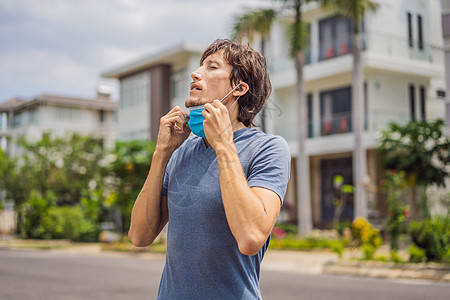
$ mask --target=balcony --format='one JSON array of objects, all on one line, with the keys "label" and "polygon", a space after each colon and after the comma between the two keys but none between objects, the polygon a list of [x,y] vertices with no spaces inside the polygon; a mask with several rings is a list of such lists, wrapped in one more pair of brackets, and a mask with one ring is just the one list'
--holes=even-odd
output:
[{"label": "balcony", "polygon": [[[363,52],[372,56],[377,57],[377,61],[384,62],[383,66],[388,68],[392,66],[392,62],[397,63],[403,61],[405,65],[410,65],[411,61],[415,61],[421,64],[425,63],[442,66],[444,65],[444,54],[442,46],[432,44],[425,42],[419,44],[417,40],[412,40],[412,48],[410,42],[406,37],[391,35],[387,33],[375,32],[371,32],[362,34]],[[305,76],[308,77],[308,70],[315,70],[316,66],[320,69],[319,73],[323,73],[322,67],[328,66],[329,62],[333,62],[333,71],[337,68],[344,68],[347,70],[349,66],[347,60],[342,60],[342,64],[336,63],[345,57],[350,57],[352,50],[352,40],[351,36],[343,36],[339,38],[331,40],[321,40],[317,47],[305,49]],[[269,70],[275,76],[286,73],[293,74],[295,71],[295,61],[287,56],[282,56],[274,57],[269,60]],[[369,65],[373,62],[369,60],[365,62]],[[415,70],[421,72],[425,70]],[[435,72],[434,69],[429,72]]]},{"label": "balcony", "polygon": [[378,32],[372,32],[368,34],[364,34],[363,41],[367,46],[367,50],[372,53],[393,58],[407,59],[443,65],[444,61],[443,47],[422,41],[410,40],[406,37],[399,36]]},{"label": "balcony", "polygon": [[320,135],[323,136],[333,135],[334,134],[347,133],[352,131],[352,123],[351,112],[344,113],[334,114],[329,117],[322,117],[320,131]]},{"label": "balcony", "polygon": [[325,60],[344,55],[350,54],[352,49],[352,37],[350,36],[345,36],[340,39],[331,41],[324,41],[320,43],[319,50],[319,61]]}]

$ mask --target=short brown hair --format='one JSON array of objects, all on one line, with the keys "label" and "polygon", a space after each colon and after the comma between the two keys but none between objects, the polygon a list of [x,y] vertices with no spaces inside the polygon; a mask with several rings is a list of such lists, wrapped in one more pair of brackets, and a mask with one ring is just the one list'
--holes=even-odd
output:
[{"label": "short brown hair", "polygon": [[246,127],[255,126],[253,120],[257,113],[261,111],[272,90],[272,88],[267,68],[267,63],[265,57],[253,49],[248,45],[237,44],[227,39],[217,39],[203,53],[200,62],[201,66],[207,57],[217,52],[223,51],[224,59],[233,67],[230,76],[230,82],[232,86],[236,85],[242,81],[248,84],[249,88],[248,92],[239,98],[239,104],[238,121],[243,123]]}]

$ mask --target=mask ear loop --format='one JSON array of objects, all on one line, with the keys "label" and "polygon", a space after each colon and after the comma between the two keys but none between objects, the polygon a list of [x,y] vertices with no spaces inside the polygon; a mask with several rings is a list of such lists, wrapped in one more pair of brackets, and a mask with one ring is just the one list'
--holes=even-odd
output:
[{"label": "mask ear loop", "polygon": [[238,87],[240,86],[242,82],[239,83],[239,84],[235,86],[232,90],[225,95],[220,101],[221,102],[228,96]]},{"label": "mask ear loop", "polygon": [[234,107],[238,100],[239,100],[240,96],[238,96],[238,97],[232,105],[228,110],[229,111]]}]

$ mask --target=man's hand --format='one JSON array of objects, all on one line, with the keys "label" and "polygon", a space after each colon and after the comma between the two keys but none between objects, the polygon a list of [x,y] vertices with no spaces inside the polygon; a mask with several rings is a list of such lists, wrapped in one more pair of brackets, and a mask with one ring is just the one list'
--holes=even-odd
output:
[{"label": "man's hand", "polygon": [[160,126],[157,141],[156,147],[164,151],[169,151],[173,152],[186,140],[189,135],[191,131],[187,124],[188,118],[188,114],[182,110],[179,106],[176,106],[164,116],[160,120]]},{"label": "man's hand", "polygon": [[205,104],[205,110],[201,113],[205,118],[204,123],[203,121],[204,127],[205,135],[208,142],[216,151],[222,146],[229,146],[233,144],[233,131],[232,126],[229,115],[228,110],[219,100],[214,100],[213,104]]}]

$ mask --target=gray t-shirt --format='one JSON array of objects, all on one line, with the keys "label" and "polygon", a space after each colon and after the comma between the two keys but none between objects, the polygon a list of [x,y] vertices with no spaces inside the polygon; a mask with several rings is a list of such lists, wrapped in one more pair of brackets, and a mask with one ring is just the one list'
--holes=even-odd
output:
[{"label": "gray t-shirt", "polygon": [[[168,196],[169,217],[166,262],[161,280],[157,299],[260,299],[259,276],[261,262],[269,243],[270,237],[260,251],[255,256],[246,256],[239,252],[237,243],[229,228],[222,202],[216,154],[212,147],[206,147],[201,137],[190,137],[173,154],[167,167],[163,187],[163,194]],[[250,187],[264,187],[278,194],[281,200],[284,198],[289,177],[290,163],[290,155],[287,143],[283,138],[263,133],[253,128],[245,128],[234,132],[234,140],[244,172]]]}]

